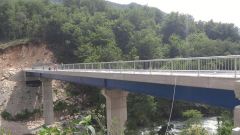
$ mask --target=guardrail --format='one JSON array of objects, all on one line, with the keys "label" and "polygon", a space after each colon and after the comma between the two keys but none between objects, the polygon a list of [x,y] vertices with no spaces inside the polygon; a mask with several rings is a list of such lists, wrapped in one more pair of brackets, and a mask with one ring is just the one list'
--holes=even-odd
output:
[{"label": "guardrail", "polygon": [[[161,59],[145,60],[123,61],[105,62],[85,63],[63,64],[54,65],[53,64],[52,69],[54,68],[60,70],[76,70],[107,71],[114,71],[125,72],[127,71],[140,72],[142,71],[151,73],[158,72],[168,72],[172,74],[172,73],[177,72],[193,72],[197,74],[198,76],[202,73],[227,73],[232,75],[236,78],[239,73],[240,67],[240,55],[229,55],[227,56],[221,56],[201,57],[181,58]],[[48,70],[49,66],[49,64],[48,65],[36,66],[32,68],[34,69],[41,69]]]}]

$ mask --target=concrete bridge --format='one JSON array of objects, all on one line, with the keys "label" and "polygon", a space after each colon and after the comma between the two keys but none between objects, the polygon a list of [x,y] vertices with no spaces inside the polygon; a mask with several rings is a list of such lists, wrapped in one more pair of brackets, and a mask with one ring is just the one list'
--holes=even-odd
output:
[{"label": "concrete bridge", "polygon": [[[127,106],[126,101],[128,92],[142,93],[145,94],[169,99],[173,99],[173,92],[175,100],[187,101],[206,104],[235,110],[234,111],[234,121],[235,127],[240,127],[240,80],[240,55],[231,55],[229,56],[220,56],[204,57],[184,58],[162,59],[147,60],[125,61],[108,62],[88,63],[64,64],[55,65],[37,65],[30,69],[26,69],[26,83],[31,84],[37,82],[41,83],[44,101],[44,111],[45,123],[49,124],[53,123],[53,109],[51,83],[52,78],[53,79],[94,86],[102,88],[102,94],[106,97],[107,119],[107,127],[111,134],[117,135],[124,131],[124,125],[127,118]],[[174,86],[176,86],[175,92],[174,90]],[[51,66],[51,70],[48,69]]]}]

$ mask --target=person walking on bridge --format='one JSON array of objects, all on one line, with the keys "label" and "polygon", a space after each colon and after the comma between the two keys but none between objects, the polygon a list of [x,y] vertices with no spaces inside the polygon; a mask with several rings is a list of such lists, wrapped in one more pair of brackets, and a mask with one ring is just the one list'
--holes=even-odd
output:
[{"label": "person walking on bridge", "polygon": [[54,66],[54,71],[57,71],[57,64],[54,64],[53,68]]}]

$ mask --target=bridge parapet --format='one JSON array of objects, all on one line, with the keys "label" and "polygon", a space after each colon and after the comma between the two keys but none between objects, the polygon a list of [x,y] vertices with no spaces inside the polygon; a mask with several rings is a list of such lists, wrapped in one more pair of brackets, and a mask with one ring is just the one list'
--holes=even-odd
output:
[{"label": "bridge parapet", "polygon": [[[240,72],[240,55],[230,55],[226,56],[221,56],[199,57],[182,58],[160,59],[144,60],[124,61],[104,62],[84,63],[64,64],[52,65],[52,66],[56,66],[58,70],[80,70],[112,72],[114,72],[113,71],[122,73],[127,72],[148,72],[149,74],[153,74],[159,72],[165,72],[171,74],[182,72],[182,73],[189,72],[193,73],[197,76],[203,75],[206,74],[226,74],[226,73],[232,77],[236,78],[239,76]],[[54,69],[56,68],[46,68],[48,67],[52,67],[48,64],[46,65],[42,65],[34,66],[33,69],[45,70]]]}]

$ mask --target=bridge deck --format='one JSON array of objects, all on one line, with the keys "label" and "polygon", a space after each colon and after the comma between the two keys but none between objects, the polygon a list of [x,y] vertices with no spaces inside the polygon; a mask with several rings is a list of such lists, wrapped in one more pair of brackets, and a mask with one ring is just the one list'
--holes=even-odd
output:
[{"label": "bridge deck", "polygon": [[70,76],[83,77],[96,78],[127,81],[142,82],[150,83],[167,84],[173,85],[172,84],[174,83],[174,79],[177,78],[177,83],[178,85],[194,87],[213,88],[229,90],[234,90],[234,86],[235,80],[239,78],[240,77],[238,74],[236,79],[234,74],[233,76],[231,71],[226,72],[220,71],[212,72],[214,71],[201,71],[200,75],[197,71],[163,71],[133,70],[135,71],[130,70],[126,71],[118,70],[83,70],[79,69],[63,70],[38,70],[40,69],[34,70],[29,69],[25,71],[27,72],[36,73],[50,75],[54,78],[53,75]]}]

